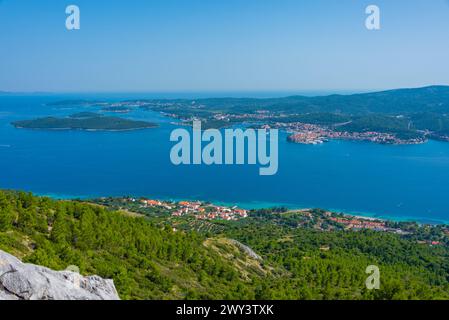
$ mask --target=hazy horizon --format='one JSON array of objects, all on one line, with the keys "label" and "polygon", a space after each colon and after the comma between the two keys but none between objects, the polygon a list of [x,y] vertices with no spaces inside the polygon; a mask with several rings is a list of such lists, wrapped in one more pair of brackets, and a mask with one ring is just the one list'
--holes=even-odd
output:
[{"label": "hazy horizon", "polygon": [[236,90],[232,91],[228,90],[170,91],[126,91],[80,91],[66,92],[24,91],[8,91],[0,90],[0,96],[15,96],[28,96],[39,95],[77,97],[102,96],[104,97],[125,96],[127,95],[139,98],[144,98],[149,97],[157,99],[162,99],[185,98],[187,99],[215,98],[279,98],[293,96],[307,96],[311,97],[315,96],[338,95],[348,95],[380,92],[384,91],[408,89],[417,89],[431,87],[449,87],[449,85],[443,84],[431,84],[418,87],[387,88],[375,89],[356,89],[322,90],[262,90],[256,91]]}]

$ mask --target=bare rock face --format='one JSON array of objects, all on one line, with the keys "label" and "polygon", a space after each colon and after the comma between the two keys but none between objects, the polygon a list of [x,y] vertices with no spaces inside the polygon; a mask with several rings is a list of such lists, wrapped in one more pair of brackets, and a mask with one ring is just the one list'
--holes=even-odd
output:
[{"label": "bare rock face", "polygon": [[35,265],[23,263],[15,257],[0,250],[0,300],[120,300],[112,280],[107,280],[97,276],[84,277],[76,273],[68,271],[56,271],[43,267]]},{"label": "bare rock face", "polygon": [[261,261],[264,260],[248,246],[247,246],[236,240],[232,239],[230,239],[230,241],[246,254],[253,259]]}]

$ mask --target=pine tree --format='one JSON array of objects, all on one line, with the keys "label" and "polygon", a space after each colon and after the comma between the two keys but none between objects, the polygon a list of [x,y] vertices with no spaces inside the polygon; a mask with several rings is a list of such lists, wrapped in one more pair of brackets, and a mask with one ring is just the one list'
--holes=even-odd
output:
[{"label": "pine tree", "polygon": [[60,213],[57,213],[51,229],[51,240],[57,243],[60,244],[66,243],[69,238],[69,229],[64,215]]},{"label": "pine tree", "polygon": [[11,229],[15,220],[15,214],[11,208],[3,208],[5,209],[0,209],[0,231],[6,231]]}]

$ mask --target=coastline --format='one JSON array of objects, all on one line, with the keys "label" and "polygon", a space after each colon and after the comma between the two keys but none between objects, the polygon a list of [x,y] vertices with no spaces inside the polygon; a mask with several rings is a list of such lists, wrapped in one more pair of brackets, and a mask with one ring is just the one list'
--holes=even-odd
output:
[{"label": "coastline", "polygon": [[[256,201],[248,202],[230,202],[210,200],[204,200],[193,198],[153,197],[158,200],[178,202],[181,201],[198,201],[222,206],[231,207],[235,206],[243,209],[250,210],[268,209],[278,207],[284,207],[292,211],[300,211],[314,209],[320,209],[343,215],[350,217],[372,220],[396,222],[414,222],[420,225],[449,225],[449,220],[439,219],[435,219],[424,217],[400,216],[396,216],[359,211],[346,210],[335,208],[325,208],[318,206],[303,206],[290,204],[269,202],[260,202]],[[81,196],[65,195],[38,193],[32,193],[38,196],[47,197],[57,200],[88,200],[109,196],[91,196],[85,195]],[[113,198],[119,198],[125,196],[113,196]],[[149,198],[153,198],[150,195]]]},{"label": "coastline", "polygon": [[133,131],[149,129],[157,128],[158,126],[159,125],[156,125],[152,126],[138,128],[120,129],[98,129],[78,128],[30,128],[17,126],[13,126],[17,129],[33,130],[40,131],[77,131],[98,132],[120,132]]}]

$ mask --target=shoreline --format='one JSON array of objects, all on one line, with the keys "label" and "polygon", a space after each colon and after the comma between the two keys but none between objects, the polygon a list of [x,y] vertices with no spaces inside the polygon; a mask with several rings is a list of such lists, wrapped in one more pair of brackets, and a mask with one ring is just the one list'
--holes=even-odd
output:
[{"label": "shoreline", "polygon": [[[315,209],[325,210],[333,213],[340,214],[350,217],[372,220],[395,222],[407,222],[412,223],[414,222],[420,225],[449,225],[449,220],[441,219],[436,219],[424,217],[396,216],[359,211],[344,210],[336,208],[327,208],[316,206],[303,206],[290,204],[269,202],[232,202],[209,200],[202,200],[195,198],[152,197],[150,196],[139,196],[138,198],[142,197],[164,201],[170,201],[174,202],[185,201],[199,201],[205,203],[210,203],[216,205],[231,207],[236,206],[243,209],[250,210],[268,209],[278,207],[285,207],[291,211],[301,211]],[[44,197],[48,197],[55,200],[80,200],[85,201],[104,197],[119,198],[125,198],[125,196],[85,196],[61,195],[55,194],[33,193],[38,196]]]},{"label": "shoreline", "polygon": [[77,131],[98,132],[120,132],[133,131],[149,129],[153,129],[158,127],[158,125],[154,125],[154,126],[143,127],[139,128],[119,129],[98,129],[78,128],[30,128],[27,127],[13,126],[17,129],[31,130],[42,131]]}]

